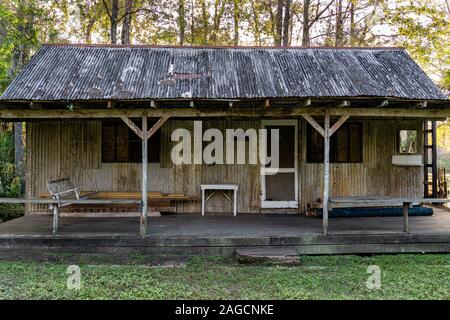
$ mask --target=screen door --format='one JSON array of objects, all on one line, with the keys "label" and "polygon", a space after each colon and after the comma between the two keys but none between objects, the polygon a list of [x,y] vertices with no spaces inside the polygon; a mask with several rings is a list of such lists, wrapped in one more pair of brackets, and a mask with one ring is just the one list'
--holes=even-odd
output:
[{"label": "screen door", "polygon": [[261,182],[262,188],[261,192],[262,198],[262,208],[298,208],[298,147],[297,140],[298,124],[297,120],[265,120],[262,122],[263,128],[267,129],[267,143],[266,148],[268,157],[272,156],[271,151],[271,143],[272,145],[270,129],[279,129],[279,170],[270,168],[270,165],[266,166],[261,166]]}]

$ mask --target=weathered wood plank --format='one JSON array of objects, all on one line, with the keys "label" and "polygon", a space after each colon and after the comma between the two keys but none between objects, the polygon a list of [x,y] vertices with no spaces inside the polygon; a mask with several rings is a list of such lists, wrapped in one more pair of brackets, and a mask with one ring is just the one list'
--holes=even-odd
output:
[{"label": "weathered wood plank", "polygon": [[165,115],[173,117],[196,117],[200,118],[213,117],[300,117],[304,115],[319,116],[323,115],[325,110],[328,110],[330,116],[339,116],[346,115],[362,117],[388,117],[442,119],[450,116],[450,109],[439,109],[423,108],[419,109],[397,108],[325,108],[321,107],[285,108],[272,108],[267,109],[261,108],[240,108],[238,113],[236,109],[196,108],[149,108],[144,111],[141,109],[78,109],[73,111],[64,109],[58,110],[53,109],[49,110],[9,109],[0,109],[0,119],[4,120],[15,119],[53,119],[72,118],[76,119],[91,118],[111,118],[132,117],[141,117],[145,111],[149,117],[161,117]]},{"label": "weathered wood plank", "polygon": [[323,136],[321,137],[325,137],[325,132],[324,130],[311,116],[307,115],[303,115],[303,118],[317,131]]},{"label": "weathered wood plank", "polygon": [[345,122],[351,116],[347,115],[343,115],[331,128],[329,133],[331,137]]},{"label": "weathered wood plank", "polygon": [[125,116],[122,116],[121,118],[127,125],[136,135],[140,137],[140,139],[144,139],[144,137],[143,132],[147,132],[143,130],[142,130],[129,118]]},{"label": "weathered wood plank", "polygon": [[158,130],[160,128],[169,120],[170,116],[163,116],[154,124],[152,128],[150,128],[147,132],[147,139],[151,138]]},{"label": "weathered wood plank", "polygon": [[403,228],[405,233],[409,233],[409,209],[411,205],[412,204],[408,202],[404,202],[403,205]]},{"label": "weathered wood plank", "polygon": [[54,199],[32,198],[0,198],[0,203],[4,203],[33,204],[91,204],[140,204],[141,202],[140,200],[124,199]]},{"label": "weathered wood plank", "polygon": [[323,227],[324,235],[328,235],[328,207],[330,178],[329,172],[330,170],[330,157],[329,159],[330,151],[330,116],[328,112],[326,112],[324,118],[324,172],[323,181],[324,179],[323,188]]},{"label": "weathered wood plank", "polygon": [[147,139],[148,141],[147,134],[147,117],[145,114],[142,118],[142,131],[146,136],[142,138],[142,174],[141,181],[142,203],[142,212],[140,222],[140,232],[141,236],[145,236],[147,231],[147,220],[148,198],[147,188],[148,186],[148,146]]}]

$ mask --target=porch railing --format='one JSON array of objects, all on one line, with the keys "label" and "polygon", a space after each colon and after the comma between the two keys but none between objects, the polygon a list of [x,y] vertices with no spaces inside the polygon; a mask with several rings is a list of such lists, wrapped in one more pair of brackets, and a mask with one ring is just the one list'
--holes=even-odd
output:
[{"label": "porch railing", "polygon": [[55,236],[58,230],[59,214],[59,209],[61,205],[65,205],[70,204],[74,205],[81,204],[95,204],[102,205],[100,204],[111,205],[139,205],[139,211],[142,212],[142,200],[120,199],[53,199],[31,198],[0,198],[0,203],[27,204],[42,204],[51,206],[53,214],[53,227],[52,234]]}]

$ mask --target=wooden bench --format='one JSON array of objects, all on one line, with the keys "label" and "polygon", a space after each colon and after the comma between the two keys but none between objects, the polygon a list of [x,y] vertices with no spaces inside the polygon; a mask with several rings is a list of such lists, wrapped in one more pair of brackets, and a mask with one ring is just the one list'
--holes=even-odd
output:
[{"label": "wooden bench", "polygon": [[342,198],[329,198],[329,208],[331,211],[333,207],[343,207],[341,206],[350,207],[379,206],[384,206],[388,207],[399,206],[403,207],[403,231],[409,234],[409,209],[414,203],[421,204],[430,203],[428,204],[439,203],[450,203],[450,199],[424,198],[401,198],[379,197],[346,197]]},{"label": "wooden bench", "polygon": [[[141,200],[142,196],[141,192],[122,192],[100,191],[81,191],[79,187],[75,186],[68,178],[49,181],[47,186],[49,193],[43,193],[38,196],[47,200],[48,198],[57,199],[108,199]],[[179,193],[163,194],[160,192],[150,191],[148,194],[149,207],[152,212],[176,212],[176,208],[172,203],[179,201],[192,201],[197,199]],[[119,205],[115,204],[115,206],[79,204],[73,207],[73,203],[67,203],[58,206],[65,207],[63,211],[70,212],[118,212],[141,211],[137,206],[131,207],[128,205]]]}]

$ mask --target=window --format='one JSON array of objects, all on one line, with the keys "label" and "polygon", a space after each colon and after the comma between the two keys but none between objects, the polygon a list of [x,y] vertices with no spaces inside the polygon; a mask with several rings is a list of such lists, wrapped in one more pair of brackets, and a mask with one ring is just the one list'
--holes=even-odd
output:
[{"label": "window", "polygon": [[399,153],[402,154],[416,154],[417,152],[417,131],[415,130],[400,130],[399,133],[400,141],[399,139],[400,143]]},{"label": "window", "polygon": [[[330,162],[337,163],[358,163],[362,162],[362,123],[345,123],[332,135],[330,143]],[[313,127],[308,124],[307,129],[307,163],[322,163],[324,160],[324,139]]]},{"label": "window", "polygon": [[[121,120],[102,121],[102,163],[142,163],[142,140]],[[148,162],[159,162],[160,154],[160,134],[158,130],[148,141]],[[141,127],[140,121],[134,121],[137,126]],[[149,121],[149,128],[154,124],[150,121]]]}]

